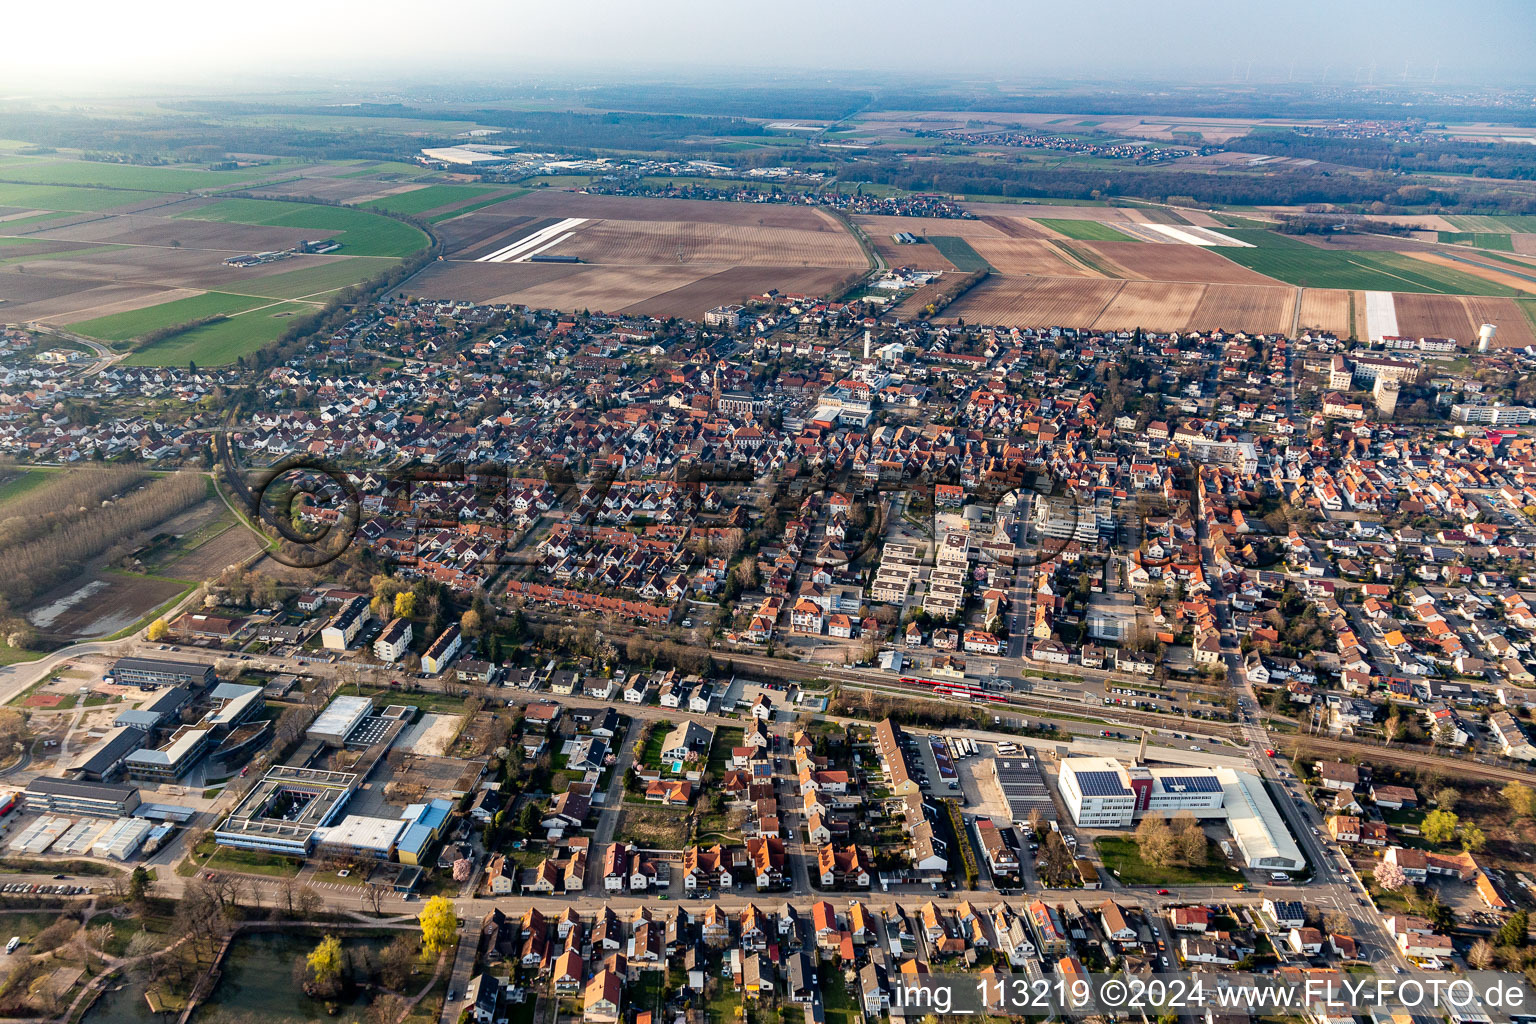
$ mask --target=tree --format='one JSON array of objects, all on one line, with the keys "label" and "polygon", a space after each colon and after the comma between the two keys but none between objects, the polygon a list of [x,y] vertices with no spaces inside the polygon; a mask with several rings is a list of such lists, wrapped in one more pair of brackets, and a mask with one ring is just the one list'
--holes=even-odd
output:
[{"label": "tree", "polygon": [[383,902],[389,890],[387,886],[374,882],[370,882],[365,885],[363,895],[364,899],[375,915],[381,915]]},{"label": "tree", "polygon": [[380,979],[387,988],[400,990],[408,983],[412,969],[419,958],[418,942],[411,936],[403,934],[396,937],[380,954]]},{"label": "tree", "polygon": [[396,617],[407,618],[411,617],[415,612],[416,594],[411,591],[402,591],[394,595],[393,604],[393,612]]},{"label": "tree", "polygon": [[1528,941],[1529,913],[1523,909],[1515,912],[1510,918],[1505,921],[1496,934],[1495,941],[1498,946],[1515,948],[1524,947]]},{"label": "tree", "polygon": [[384,992],[376,996],[370,1004],[365,1019],[370,1024],[394,1024],[404,1016],[410,1005],[406,999],[395,993]]},{"label": "tree", "polygon": [[1464,850],[1474,853],[1482,850],[1486,844],[1486,836],[1482,829],[1475,825],[1468,824],[1461,829],[1460,838]]},{"label": "tree", "polygon": [[455,860],[452,866],[452,876],[455,882],[463,883],[468,881],[473,871],[474,862],[468,858],[460,858]]},{"label": "tree", "polygon": [[1466,957],[1468,965],[1478,970],[1486,970],[1494,963],[1495,947],[1486,939],[1478,939],[1469,950]]},{"label": "tree", "polygon": [[1452,786],[1446,786],[1437,790],[1433,798],[1438,808],[1450,812],[1454,811],[1460,799],[1460,792]]},{"label": "tree", "polygon": [[1536,789],[1518,782],[1512,781],[1501,790],[1501,795],[1505,801],[1511,813],[1518,818],[1529,818],[1536,817]]},{"label": "tree", "polygon": [[1383,890],[1389,892],[1397,891],[1407,884],[1407,876],[1401,867],[1394,863],[1383,863],[1374,871],[1374,878],[1377,885]]},{"label": "tree", "polygon": [[150,642],[162,642],[169,635],[170,631],[168,625],[163,618],[156,618],[149,626],[146,635],[146,639]]},{"label": "tree", "polygon": [[1422,835],[1433,845],[1440,846],[1445,845],[1455,838],[1459,822],[1458,816],[1453,812],[1436,808],[1424,817],[1421,827]]},{"label": "tree", "polygon": [[1179,857],[1188,865],[1201,866],[1206,863],[1208,847],[1207,838],[1197,819],[1192,814],[1184,813],[1174,823],[1176,846]]},{"label": "tree", "polygon": [[452,946],[456,937],[458,926],[455,909],[450,899],[443,896],[434,896],[426,904],[418,917],[422,933],[422,943],[425,953],[429,955],[439,954]]},{"label": "tree", "polygon": [[480,634],[482,627],[482,618],[479,612],[472,608],[463,613],[460,620],[460,627],[463,634],[468,637],[475,637]]},{"label": "tree", "polygon": [[151,880],[146,869],[141,865],[135,867],[129,879],[127,894],[130,901],[136,905],[141,904],[147,895]]},{"label": "tree", "polygon": [[340,978],[344,963],[342,947],[339,938],[334,935],[325,935],[320,942],[306,957],[306,964],[313,979],[322,987],[330,987]]},{"label": "tree", "polygon": [[1178,858],[1178,848],[1176,838],[1166,819],[1148,815],[1137,827],[1135,837],[1142,859],[1149,864],[1160,867],[1171,866]]}]

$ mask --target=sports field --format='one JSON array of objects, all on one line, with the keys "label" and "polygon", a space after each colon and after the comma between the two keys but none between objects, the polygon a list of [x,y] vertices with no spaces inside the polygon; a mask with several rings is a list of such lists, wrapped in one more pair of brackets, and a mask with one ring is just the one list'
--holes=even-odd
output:
[{"label": "sports field", "polygon": [[428,240],[421,231],[407,224],[357,208],[321,206],[303,203],[249,199],[228,199],[175,214],[177,218],[196,220],[305,229],[334,238],[342,244],[341,252],[348,255],[405,257],[425,247]]},{"label": "sports field", "polygon": [[1137,240],[1107,224],[1092,220],[1076,219],[1033,218],[1035,222],[1053,231],[1072,239],[1094,241],[1137,241]]},{"label": "sports field", "polygon": [[264,304],[260,298],[216,292],[208,292],[203,294],[69,325],[76,333],[110,342],[124,342],[147,333],[211,316],[238,313]]}]

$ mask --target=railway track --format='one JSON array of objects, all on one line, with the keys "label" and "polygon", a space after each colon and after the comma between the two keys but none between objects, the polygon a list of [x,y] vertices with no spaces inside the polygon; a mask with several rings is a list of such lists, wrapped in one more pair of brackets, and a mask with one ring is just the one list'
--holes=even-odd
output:
[{"label": "railway track", "polygon": [[1293,740],[1296,746],[1311,753],[1330,754],[1345,757],[1358,757],[1371,762],[1406,768],[1435,767],[1450,775],[1479,777],[1491,781],[1507,782],[1514,781],[1526,784],[1536,784],[1536,772],[1516,768],[1485,764],[1469,758],[1455,758],[1426,753],[1415,749],[1386,747],[1311,736],[1286,736],[1286,740]]}]

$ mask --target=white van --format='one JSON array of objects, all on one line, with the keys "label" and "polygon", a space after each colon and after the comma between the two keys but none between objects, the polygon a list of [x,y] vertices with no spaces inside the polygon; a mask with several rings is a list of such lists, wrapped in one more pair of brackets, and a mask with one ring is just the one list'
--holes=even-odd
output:
[{"label": "white van", "polygon": [[13,936],[9,941],[6,948],[7,955],[13,954],[20,944],[20,940],[19,936]]}]

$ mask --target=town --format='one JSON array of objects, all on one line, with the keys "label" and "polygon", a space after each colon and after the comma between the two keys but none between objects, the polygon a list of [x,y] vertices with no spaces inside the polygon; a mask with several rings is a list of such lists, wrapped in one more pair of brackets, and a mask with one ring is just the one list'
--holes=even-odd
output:
[{"label": "town", "polygon": [[[18,664],[3,675],[10,739],[30,752],[6,774],[6,902],[86,907],[107,893],[174,920],[215,965],[246,906],[281,919],[416,922],[447,1020],[717,1021],[777,1007],[815,1021],[928,1013],[903,1002],[904,984],[937,973],[1074,977],[1103,971],[1240,970],[1298,979],[1352,971],[1462,970],[1523,963],[1533,884],[1522,854],[1535,830],[1531,590],[1530,351],[1455,339],[1027,328],[908,320],[870,304],[771,292],[689,322],[387,296],[279,365],[105,367],[42,329],[7,327],[0,376],[0,446],[19,473],[131,463],[206,481],[265,542],[220,569],[136,634]],[[19,988],[36,1012],[58,1012],[82,997],[80,969],[31,960]],[[207,994],[183,969],[150,983],[155,1004],[194,1008]],[[115,576],[152,575],[168,535],[113,554]],[[131,474],[102,479],[108,505],[160,487]],[[308,971],[304,991],[327,992],[356,967]],[[55,621],[19,623],[13,642],[48,644]]]}]

